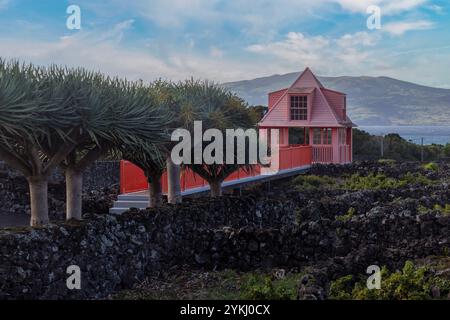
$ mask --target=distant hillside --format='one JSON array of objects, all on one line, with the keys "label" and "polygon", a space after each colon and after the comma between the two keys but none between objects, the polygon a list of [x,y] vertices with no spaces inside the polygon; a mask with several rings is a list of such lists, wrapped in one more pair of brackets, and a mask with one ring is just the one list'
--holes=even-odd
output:
[{"label": "distant hillside", "polygon": [[[450,125],[450,89],[442,89],[423,86],[386,77],[318,77],[325,87],[346,93],[348,97],[348,111],[353,121],[360,125]],[[226,83],[223,85],[229,88],[252,105],[267,105],[267,93],[276,90],[287,87],[298,77],[299,73],[290,73],[283,75],[277,75],[249,80]]]}]

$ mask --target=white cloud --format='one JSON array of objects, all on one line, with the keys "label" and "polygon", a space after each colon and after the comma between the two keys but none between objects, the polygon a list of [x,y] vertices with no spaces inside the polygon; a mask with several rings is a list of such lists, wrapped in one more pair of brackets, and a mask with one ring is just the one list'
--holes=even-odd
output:
[{"label": "white cloud", "polygon": [[392,15],[413,10],[429,1],[427,0],[301,0],[283,0],[256,2],[245,0],[156,0],[135,0],[131,1],[115,0],[104,2],[85,0],[78,0],[81,6],[94,10],[97,14],[109,17],[117,12],[129,13],[137,17],[142,17],[161,27],[173,30],[183,28],[193,22],[204,25],[211,29],[219,28],[225,23],[232,23],[240,27],[245,34],[260,36],[270,32],[274,29],[300,19],[305,23],[319,14],[325,16],[333,8],[332,4],[338,5],[345,11],[360,13],[366,16],[366,9],[371,5],[377,5],[381,7],[383,15]]},{"label": "white cloud", "polygon": [[382,5],[382,12],[389,14],[391,13],[395,14],[396,13],[413,10],[414,9],[426,3],[428,1],[426,0],[398,0],[396,1],[385,1]]},{"label": "white cloud", "polygon": [[0,0],[0,10],[6,9],[8,6],[10,2],[10,0]]},{"label": "white cloud", "polygon": [[438,14],[442,14],[444,13],[444,9],[443,7],[438,5],[433,4],[431,5],[430,5],[426,8]]},{"label": "white cloud", "polygon": [[150,51],[148,47],[138,48],[133,48],[122,43],[121,39],[125,37],[127,29],[132,27],[132,20],[116,24],[110,31],[100,32],[90,32],[82,30],[74,35],[62,37],[54,41],[45,41],[31,40],[25,41],[14,38],[0,38],[0,56],[7,59],[17,59],[42,65],[56,64],[76,67],[81,66],[94,70],[98,70],[113,76],[125,77],[132,80],[140,79],[150,81],[160,78],[175,80],[183,80],[191,77],[198,78],[205,78],[217,81],[227,81],[264,75],[268,72],[275,72],[279,70],[276,65],[266,67],[261,63],[256,62],[253,64],[243,61],[224,58],[220,50],[215,48],[205,54],[201,54],[182,50],[167,50],[158,54],[154,48]]},{"label": "white cloud", "polygon": [[210,56],[214,58],[222,58],[224,54],[223,51],[215,47],[211,47],[210,50]]},{"label": "white cloud", "polygon": [[109,16],[117,12],[130,12],[137,16],[145,18],[160,26],[170,28],[179,28],[189,21],[196,20],[207,22],[214,22],[214,19],[218,19],[223,13],[214,9],[219,0],[155,0],[135,0],[131,1],[115,0],[104,1],[81,0],[77,1],[84,7],[94,10],[97,14]]},{"label": "white cloud", "polygon": [[348,10],[352,12],[357,12],[361,13],[366,14],[366,9],[371,5],[376,5],[380,7],[383,14],[391,15],[415,9],[420,6],[426,3],[429,0],[330,0],[339,3],[342,8]]},{"label": "white cloud", "polygon": [[380,39],[379,35],[377,33],[357,32],[358,33],[350,34],[346,34],[340,38],[336,41],[339,46],[345,48],[359,46],[359,45],[364,46],[373,46],[377,44],[377,43]]},{"label": "white cloud", "polygon": [[[81,66],[116,76],[149,81],[159,78],[174,80],[180,80],[192,77],[209,79],[222,82],[253,78],[272,74],[299,71],[309,65],[318,75],[383,75],[418,82],[417,74],[421,74],[420,83],[427,84],[447,83],[449,63],[448,56],[448,47],[436,48],[423,54],[419,52],[411,52],[406,60],[402,55],[392,55],[377,46],[377,34],[361,32],[353,34],[348,34],[336,39],[320,36],[308,36],[301,33],[291,32],[282,40],[264,43],[255,44],[247,48],[247,54],[251,56],[245,60],[245,55],[233,58],[227,54],[219,59],[211,55],[211,51],[202,54],[187,50],[170,50],[157,54],[157,50],[150,51],[148,47],[134,48],[123,44],[120,40],[132,26],[132,22],[117,24],[112,30],[101,33],[82,31],[72,36],[63,37],[54,41],[22,41],[15,38],[0,38],[0,56],[7,58],[15,58],[45,65],[53,63],[72,66]],[[433,62],[442,61],[438,64]]]},{"label": "white cloud", "polygon": [[373,52],[369,47],[375,46],[379,39],[378,35],[374,33],[359,32],[354,34],[347,34],[337,39],[330,38],[319,36],[308,37],[301,33],[290,32],[283,40],[269,43],[252,45],[246,48],[248,51],[273,58],[273,63],[283,66],[296,66],[296,70],[309,66],[323,74],[330,74],[338,72],[346,73],[346,72],[359,70],[366,66],[366,62],[370,62],[372,58]]},{"label": "white cloud", "polygon": [[320,36],[312,37],[309,38],[299,32],[289,32],[284,40],[263,44],[256,44],[247,47],[247,50],[254,53],[273,55],[283,59],[283,61],[293,63],[301,61],[303,63],[310,64],[314,64],[320,61],[321,57],[323,51],[329,48],[330,41],[324,37]]},{"label": "white cloud", "polygon": [[[336,76],[340,75],[357,76],[387,76],[426,85],[441,85],[447,83],[450,61],[448,57],[450,45],[438,47],[413,49],[392,54],[396,49],[388,49],[378,46],[382,39],[380,33],[370,32],[359,32],[352,34],[347,34],[337,39],[321,37],[309,37],[303,34],[291,33],[282,40],[260,44],[254,44],[246,49],[266,58],[266,66],[277,66],[280,74],[284,70],[301,70],[308,65],[317,75],[325,75]],[[308,47],[311,42],[316,49],[304,52],[302,47]],[[408,55],[408,59],[405,59],[404,55]],[[271,74],[268,70],[265,74]],[[418,73],[422,76],[417,77]]]},{"label": "white cloud", "polygon": [[382,25],[382,30],[395,36],[400,36],[404,34],[409,31],[418,30],[426,30],[431,29],[434,25],[434,23],[430,21],[422,20],[418,20],[420,21],[406,21],[394,22]]}]

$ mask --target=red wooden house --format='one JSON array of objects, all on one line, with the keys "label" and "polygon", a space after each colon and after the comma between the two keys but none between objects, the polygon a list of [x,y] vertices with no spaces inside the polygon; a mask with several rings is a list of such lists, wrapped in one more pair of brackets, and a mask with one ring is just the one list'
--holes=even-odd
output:
[{"label": "red wooden house", "polygon": [[[233,188],[253,182],[279,178],[304,172],[314,163],[333,163],[344,164],[352,161],[352,129],[355,125],[351,122],[346,113],[346,94],[324,88],[314,75],[308,67],[290,87],[269,93],[269,110],[259,124],[259,128],[280,130],[279,171],[275,176],[269,177],[261,175],[261,169],[258,165],[252,173],[240,170],[228,177],[222,187]],[[131,206],[145,208],[148,204],[148,183],[143,171],[128,161],[121,161],[121,194],[116,202],[112,212],[122,212]],[[181,172],[181,188],[183,196],[209,190],[208,183],[188,169]],[[167,192],[167,178],[165,173],[162,179],[162,186],[163,192]]]},{"label": "red wooden house", "polygon": [[280,147],[296,144],[312,146],[312,163],[348,163],[352,161],[352,127],[355,126],[346,114],[346,94],[325,88],[308,67],[294,82],[290,87],[269,93],[268,102],[269,110],[259,124],[259,128],[275,128],[280,130]]}]

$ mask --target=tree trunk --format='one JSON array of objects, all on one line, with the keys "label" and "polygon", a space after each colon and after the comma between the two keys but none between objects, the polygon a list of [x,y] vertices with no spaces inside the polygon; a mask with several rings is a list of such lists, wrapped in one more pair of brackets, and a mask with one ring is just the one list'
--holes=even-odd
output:
[{"label": "tree trunk", "polygon": [[80,220],[82,219],[82,195],[83,177],[82,173],[77,170],[69,168],[65,171],[66,185],[66,219],[69,220],[71,219]]},{"label": "tree trunk", "polygon": [[45,225],[49,223],[48,208],[48,184],[46,176],[32,176],[27,178],[29,185],[30,195],[31,217],[30,226],[35,227]]},{"label": "tree trunk", "polygon": [[162,196],[161,179],[161,175],[153,175],[148,179],[149,181],[149,188],[150,198],[149,207],[151,208],[155,208],[161,206],[162,202]]},{"label": "tree trunk", "polygon": [[168,188],[168,203],[172,204],[181,203],[182,201],[181,193],[180,178],[180,166],[174,164],[169,156],[167,159],[166,164],[167,168]]},{"label": "tree trunk", "polygon": [[222,182],[220,181],[212,181],[214,182],[209,182],[210,188],[210,193],[211,197],[218,197],[222,196]]}]

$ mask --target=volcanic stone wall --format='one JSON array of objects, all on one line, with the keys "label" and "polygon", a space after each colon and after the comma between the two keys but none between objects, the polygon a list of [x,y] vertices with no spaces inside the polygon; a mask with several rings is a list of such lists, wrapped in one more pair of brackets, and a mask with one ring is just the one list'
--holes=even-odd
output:
[{"label": "volcanic stone wall", "polygon": [[[28,184],[25,178],[18,172],[10,168],[2,162],[0,162],[0,214],[5,213],[30,213]],[[84,200],[88,201],[92,197],[102,198],[98,193],[103,193],[105,188],[117,188],[119,183],[119,178],[120,170],[118,161],[101,161],[95,163],[84,172],[83,177],[83,190],[85,194]],[[50,177],[49,182],[49,213],[51,218],[63,217],[65,210],[65,189],[64,176],[60,170],[55,170]],[[92,204],[86,203],[85,207]]]},{"label": "volcanic stone wall", "polygon": [[[298,200],[284,200],[256,199],[252,197],[225,197],[221,199],[200,198],[175,206],[167,205],[159,209],[132,210],[120,216],[106,215],[87,215],[83,223],[64,223],[40,229],[16,231],[0,231],[0,298],[48,298],[52,299],[91,298],[102,298],[117,290],[128,288],[148,275],[178,265],[187,265],[193,268],[253,270],[259,268],[288,267],[299,267],[316,262],[333,260],[333,269],[329,270],[330,276],[335,277],[352,272],[365,272],[366,267],[373,264],[384,264],[400,266],[404,260],[448,253],[450,217],[434,212],[419,215],[413,204],[405,208],[402,204],[389,206],[374,206],[346,221],[334,218],[329,214],[315,219],[312,212],[326,210],[313,202],[300,210]],[[72,264],[81,268],[81,290],[69,290],[66,285],[67,274],[66,270]]]}]

